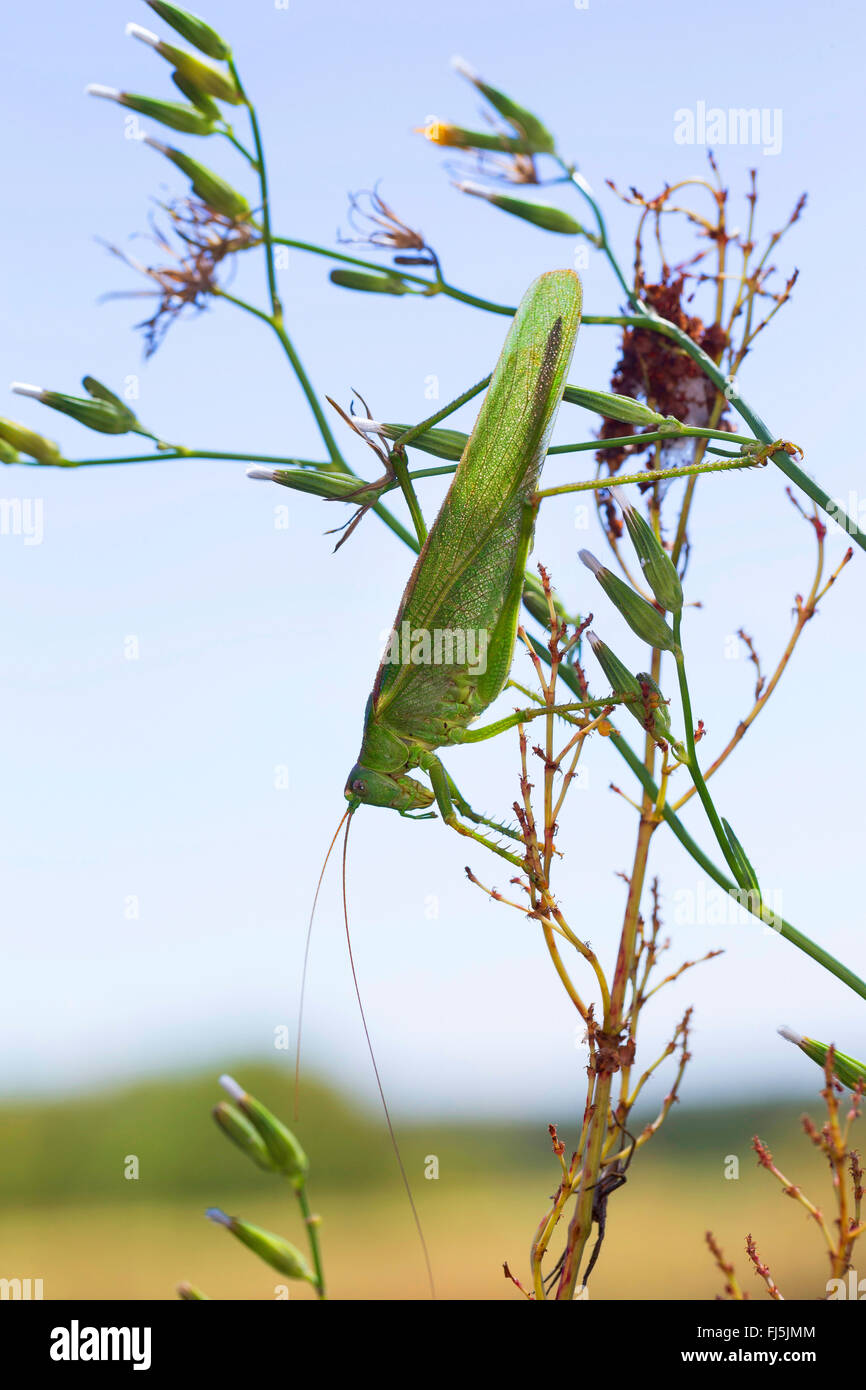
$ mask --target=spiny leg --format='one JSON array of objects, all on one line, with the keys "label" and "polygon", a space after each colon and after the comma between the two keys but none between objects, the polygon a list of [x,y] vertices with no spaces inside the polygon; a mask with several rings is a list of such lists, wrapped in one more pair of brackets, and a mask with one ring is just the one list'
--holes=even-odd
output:
[{"label": "spiny leg", "polygon": [[426,755],[422,763],[423,768],[429,775],[440,813],[444,822],[460,834],[474,840],[523,871],[527,869],[523,859],[512,853],[460,821],[455,811],[449,776],[440,760],[432,753]]},{"label": "spiny leg", "polygon": [[445,769],[445,774],[453,802],[462,815],[477,824],[482,824],[514,840],[522,842],[519,830],[505,826],[476,812],[461,794],[452,777]]}]

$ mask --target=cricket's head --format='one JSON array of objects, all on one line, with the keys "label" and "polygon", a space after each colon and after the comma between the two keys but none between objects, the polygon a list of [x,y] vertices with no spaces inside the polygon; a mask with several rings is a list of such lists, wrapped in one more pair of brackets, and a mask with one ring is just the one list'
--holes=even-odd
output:
[{"label": "cricket's head", "polygon": [[404,774],[391,774],[373,770],[357,762],[350,773],[345,788],[344,794],[353,811],[360,805],[370,805],[394,809],[401,813],[416,810],[423,810],[430,806],[434,799],[432,792],[418,781]]}]

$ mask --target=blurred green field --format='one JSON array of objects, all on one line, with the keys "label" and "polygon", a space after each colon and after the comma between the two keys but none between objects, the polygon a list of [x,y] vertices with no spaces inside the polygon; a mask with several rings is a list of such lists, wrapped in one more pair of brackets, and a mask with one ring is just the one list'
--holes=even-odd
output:
[{"label": "blurred green field", "polygon": [[[0,1277],[43,1278],[45,1299],[172,1299],[177,1281],[187,1279],[216,1299],[273,1299],[279,1278],[202,1215],[213,1204],[302,1242],[303,1234],[293,1197],[278,1179],[258,1171],[215,1129],[209,1111],[221,1095],[211,1074],[150,1083],[118,1092],[51,1104],[5,1104],[0,1111]],[[821,1298],[828,1273],[819,1230],[755,1161],[749,1142],[757,1129],[788,1176],[805,1186],[818,1205],[830,1205],[829,1176],[798,1125],[803,1108],[819,1117],[820,1100],[712,1110],[678,1110],[635,1161],[627,1184],[610,1198],[606,1244],[592,1280],[593,1299],[712,1299],[722,1286],[704,1243],[704,1231],[713,1229],[752,1297],[762,1298],[762,1286],[743,1255],[745,1238],[751,1232],[787,1298]],[[558,1178],[544,1125],[473,1125],[432,1120],[399,1127],[402,1151],[414,1187],[441,1298],[492,1299],[516,1296],[501,1273],[504,1259],[518,1275],[525,1272],[529,1242]],[[324,1087],[306,1087],[298,1129],[311,1158],[310,1198],[322,1218],[322,1243],[331,1296],[343,1299],[411,1299],[428,1297],[424,1269],[412,1221],[382,1124]],[[291,1104],[285,1075],[274,1069],[240,1065],[235,1072],[248,1088],[287,1119]],[[424,1179],[425,1160],[438,1158],[439,1178]],[[136,1181],[123,1177],[130,1154],[140,1163]],[[728,1179],[732,1157],[739,1160],[739,1178]],[[292,1297],[310,1297],[306,1288],[292,1285]]]}]

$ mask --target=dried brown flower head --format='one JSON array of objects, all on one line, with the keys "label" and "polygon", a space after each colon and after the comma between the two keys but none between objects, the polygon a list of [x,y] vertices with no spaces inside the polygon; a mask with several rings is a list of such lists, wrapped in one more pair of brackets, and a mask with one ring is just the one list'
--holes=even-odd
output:
[{"label": "dried brown flower head", "polygon": [[528,153],[506,152],[499,154],[479,150],[475,161],[468,165],[446,164],[446,168],[458,181],[467,177],[514,185],[536,185],[543,182],[539,177],[534,156]]},{"label": "dried brown flower head", "polygon": [[254,245],[260,240],[260,235],[252,225],[220,214],[196,199],[186,198],[160,207],[170,222],[169,233],[163,232],[153,220],[149,237],[171,263],[162,265],[147,265],[133,258],[115,246],[108,246],[110,251],[154,283],[156,289],[134,292],[116,292],[103,298],[132,297],[139,295],[155,295],[160,303],[152,317],[135,326],[144,328],[147,358],[156,351],[169,327],[186,308],[204,309],[207,297],[217,292],[216,270],[230,255]]},{"label": "dried brown flower head", "polygon": [[405,223],[381,197],[376,186],[371,190],[363,190],[349,195],[349,221],[352,228],[358,235],[350,237],[338,237],[342,243],[366,244],[393,251],[426,252],[431,259],[417,259],[415,263],[434,263],[435,259],[422,234]]}]

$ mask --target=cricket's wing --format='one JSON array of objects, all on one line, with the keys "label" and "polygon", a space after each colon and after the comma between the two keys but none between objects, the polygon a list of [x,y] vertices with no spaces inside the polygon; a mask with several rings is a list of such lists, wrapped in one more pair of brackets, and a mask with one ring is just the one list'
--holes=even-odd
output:
[{"label": "cricket's wing", "polygon": [[[452,699],[455,680],[462,686],[472,663],[428,664],[423,659],[423,634],[461,633],[474,640],[474,652],[489,642],[514,584],[516,564],[525,562],[524,517],[527,500],[536,487],[563,392],[580,321],[581,293],[579,277],[570,269],[544,273],[530,286],[514,317],[474,427],[446,497],[413,569],[393,626],[399,652],[393,641],[379,670],[374,691],[375,710],[396,730],[413,733],[418,721]],[[421,661],[412,661],[403,637],[419,632],[416,648]]]}]

